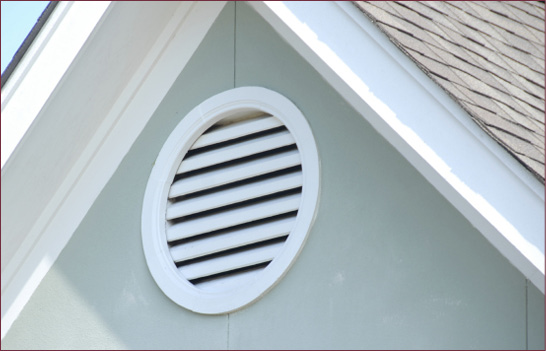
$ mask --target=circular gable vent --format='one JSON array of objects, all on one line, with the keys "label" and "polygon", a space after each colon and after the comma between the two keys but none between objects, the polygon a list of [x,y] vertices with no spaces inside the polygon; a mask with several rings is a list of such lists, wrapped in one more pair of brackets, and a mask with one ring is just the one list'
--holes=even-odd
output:
[{"label": "circular gable vent", "polygon": [[193,311],[210,314],[230,312],[246,305],[260,297],[282,277],[300,251],[312,223],[318,198],[318,157],[312,133],[303,115],[290,101],[277,93],[263,88],[245,87],[226,91],[207,100],[192,110],[180,123],[168,138],[155,163],[146,189],[142,219],[142,228],[144,249],[149,268],[159,287],[176,303]]}]

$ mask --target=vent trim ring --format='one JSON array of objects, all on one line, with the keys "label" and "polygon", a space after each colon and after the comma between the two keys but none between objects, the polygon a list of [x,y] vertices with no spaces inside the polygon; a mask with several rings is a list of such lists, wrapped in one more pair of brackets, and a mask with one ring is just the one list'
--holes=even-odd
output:
[{"label": "vent trim ring", "polygon": [[[319,158],[314,138],[310,127],[302,113],[290,100],[278,93],[262,87],[241,87],[222,92],[204,101],[187,114],[174,129],[163,146],[152,169],[145,192],[142,211],[142,237],[144,253],[150,271],[159,288],[172,300],[179,305],[197,313],[210,314],[228,313],[239,309],[257,300],[273,287],[286,273],[302,249],[314,220],[319,199]],[[193,144],[211,127],[220,121],[237,118],[255,112],[266,113],[279,119],[294,139],[300,158],[302,178],[302,187],[299,207],[292,229],[277,255],[255,276],[227,290],[218,289],[206,290],[198,288],[184,277],[173,261],[167,238],[166,214],[168,203],[168,194],[180,165]]]}]

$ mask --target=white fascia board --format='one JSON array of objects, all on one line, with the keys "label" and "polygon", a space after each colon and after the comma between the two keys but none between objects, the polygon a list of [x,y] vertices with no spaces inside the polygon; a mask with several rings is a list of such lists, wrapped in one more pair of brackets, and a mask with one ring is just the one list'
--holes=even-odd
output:
[{"label": "white fascia board", "polygon": [[544,293],[544,186],[476,125],[467,113],[427,76],[350,2],[271,2],[267,1],[250,3],[274,28],[292,46],[384,137],[517,268]]},{"label": "white fascia board", "polygon": [[34,40],[2,90],[1,95],[1,165],[2,169],[25,134],[70,65],[110,5],[110,1],[63,1],[58,4]]},{"label": "white fascia board", "polygon": [[[223,8],[226,2],[180,2],[168,23],[157,23],[164,28],[151,48],[104,118],[97,118],[97,129],[87,146],[71,166],[70,171],[56,189],[55,194],[41,213],[19,246],[10,249],[16,250],[13,258],[2,267],[1,336],[3,338],[68,241],[143,129],[164,97],[199,45]],[[107,40],[109,33],[101,30],[98,21],[91,40]],[[23,149],[27,147],[26,138],[39,136],[40,130],[31,128],[17,147]],[[64,84],[62,80],[55,89],[53,96],[45,97],[51,100],[60,95]],[[36,112],[32,118],[56,118],[51,114]],[[73,72],[89,68],[78,66],[76,61],[69,69]],[[1,172],[17,172],[21,170],[5,167]],[[25,214],[21,212],[21,220],[25,220]],[[25,184],[8,184],[17,187]],[[59,133],[71,131],[59,129]],[[136,7],[144,2],[136,2]],[[134,30],[147,30],[143,28]]]}]

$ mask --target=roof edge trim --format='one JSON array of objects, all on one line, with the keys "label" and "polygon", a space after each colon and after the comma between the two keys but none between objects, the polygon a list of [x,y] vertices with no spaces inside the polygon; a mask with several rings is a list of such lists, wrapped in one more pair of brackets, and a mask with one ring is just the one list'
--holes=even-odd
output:
[{"label": "roof edge trim", "polygon": [[[11,74],[10,78],[2,87],[1,95],[2,127],[1,167],[3,171],[11,156],[33,123],[39,112],[44,106],[65,74],[92,33],[95,28],[109,9],[110,1],[98,2],[87,2],[62,1],[57,5],[23,57]],[[32,99],[27,98],[32,95]]]},{"label": "roof edge trim", "polygon": [[[250,3],[278,32],[294,48],[384,137],[515,266],[544,293],[544,186],[472,121],[467,113],[427,76],[351,3],[316,3],[312,9],[298,2],[265,2]],[[321,27],[327,15],[328,29]],[[339,37],[345,38],[341,44]],[[490,174],[496,174],[492,180]]]}]

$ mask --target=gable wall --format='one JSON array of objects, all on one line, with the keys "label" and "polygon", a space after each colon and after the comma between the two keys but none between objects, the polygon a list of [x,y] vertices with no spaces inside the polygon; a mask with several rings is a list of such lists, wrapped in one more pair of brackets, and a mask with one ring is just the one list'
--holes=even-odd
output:
[{"label": "gable wall", "polygon": [[[256,14],[246,5],[229,3],[136,142],[2,343],[3,348],[377,348],[519,348],[543,346],[544,314],[544,296],[511,265],[357,113]],[[317,143],[321,165],[321,196],[316,220],[304,249],[292,268],[276,287],[253,305],[229,315],[203,316],[188,311],[172,303],[156,286],[145,264],[140,235],[140,215],[145,186],[156,156],[171,130],[193,107],[212,95],[231,88],[250,85],[261,86],[278,91],[293,101],[308,119]]]}]

